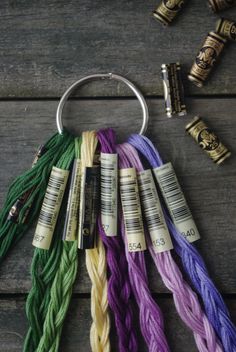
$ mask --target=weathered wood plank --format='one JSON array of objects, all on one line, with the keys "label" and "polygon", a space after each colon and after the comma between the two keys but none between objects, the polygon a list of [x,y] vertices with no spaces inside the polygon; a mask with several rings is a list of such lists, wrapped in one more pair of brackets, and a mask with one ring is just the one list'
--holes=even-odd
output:
[{"label": "weathered wood plank", "polygon": [[[80,350],[81,352],[90,351],[89,337],[89,333],[91,321],[90,304],[90,300],[83,298],[74,298],[71,302],[67,318],[66,317],[61,340],[60,351],[73,352]],[[23,340],[27,327],[27,323],[25,315],[24,306],[25,303],[23,299],[13,300],[0,300],[0,334],[1,352],[18,352],[22,351]],[[163,313],[165,322],[165,330],[172,352],[196,352],[197,350],[192,333],[183,323],[176,312],[171,298],[167,298],[157,297],[156,300],[160,307]],[[139,345],[139,351],[143,352],[147,351],[145,344],[139,332],[138,313],[138,309],[136,306],[137,330],[138,336],[140,336]],[[117,339],[114,325],[111,332],[112,346],[112,352],[118,351],[117,346]],[[232,318],[236,321],[236,301],[229,299],[227,303],[232,313]]]},{"label": "weathered wood plank", "polygon": [[[158,4],[157,0],[146,2],[141,0],[133,1],[120,0],[111,2],[105,1],[95,2],[91,0],[52,1],[17,1],[3,0],[0,5],[1,13],[0,30],[2,34],[0,38],[1,57],[0,76],[1,85],[0,90],[0,97],[59,97],[68,85],[84,75],[101,72],[113,72],[123,74],[138,84],[144,93],[148,95],[162,95],[162,84],[160,78],[160,65],[165,62],[181,61],[184,67],[184,73],[188,72],[197,53],[207,33],[215,28],[216,17],[207,6],[207,1],[192,0],[186,7],[171,27],[165,28],[153,19],[151,14]],[[188,83],[186,87],[187,94],[236,94],[235,46],[232,42],[227,49],[215,73],[206,88],[199,89]],[[126,95],[131,93],[119,84],[107,84],[91,84],[84,90],[84,94],[91,96],[103,95],[108,96]],[[236,18],[236,7],[223,15]]]},{"label": "weathered wood plank", "polygon": [[[232,99],[191,99],[187,101],[191,114],[185,118],[179,118],[167,119],[163,112],[163,101],[150,99],[148,103],[150,109],[151,119],[148,134],[158,147],[163,159],[167,161],[172,160],[187,197],[202,236],[201,240],[198,245],[206,261],[212,276],[221,290],[226,293],[236,293],[236,279],[235,275],[236,255],[236,239],[235,235],[236,225],[235,211],[236,207],[236,190],[235,185],[236,163],[235,153],[236,147],[235,129],[236,101]],[[54,119],[57,101],[19,101],[17,102],[0,102],[0,204],[2,204],[10,180],[28,167],[31,163],[32,157],[38,145],[45,141],[55,130],[55,123]],[[125,136],[139,128],[140,114],[138,103],[133,100],[86,100],[69,102],[64,115],[68,126],[76,126],[78,133],[87,128],[97,128],[107,126],[114,126],[117,130],[120,140],[124,140]],[[30,286],[29,266],[33,251],[31,244],[33,229],[10,253],[0,269],[0,292],[5,293],[29,291]],[[215,130],[234,154],[226,163],[220,167],[215,166],[199,148],[191,138],[185,134],[184,126],[195,113],[200,113]],[[80,255],[79,278],[76,288],[76,292],[90,292],[90,287],[89,279],[86,273],[83,255]],[[152,290],[159,292],[167,292],[153,266],[148,264]]]}]

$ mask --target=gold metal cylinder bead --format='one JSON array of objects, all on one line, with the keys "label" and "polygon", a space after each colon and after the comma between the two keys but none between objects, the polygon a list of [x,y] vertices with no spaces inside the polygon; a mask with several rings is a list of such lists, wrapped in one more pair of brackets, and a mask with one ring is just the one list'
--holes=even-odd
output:
[{"label": "gold metal cylinder bead", "polygon": [[153,13],[153,16],[163,24],[165,25],[169,25],[180,11],[186,0],[162,0],[162,1],[160,4]]},{"label": "gold metal cylinder bead", "polygon": [[222,18],[217,21],[216,28],[217,33],[229,40],[236,41],[236,22]]},{"label": "gold metal cylinder bead", "polygon": [[215,163],[219,165],[220,164],[231,155],[231,152],[226,148],[215,134],[214,132],[210,130],[203,120],[199,117],[195,117],[190,123],[186,125],[186,130]]},{"label": "gold metal cylinder bead", "polygon": [[215,65],[219,56],[223,49],[227,40],[225,38],[214,32],[210,32],[207,37],[195,60],[190,72],[188,76],[189,80],[199,87],[202,87],[212,69]]},{"label": "gold metal cylinder bead", "polygon": [[216,12],[223,10],[224,10],[233,6],[236,5],[236,0],[208,0],[209,2],[209,4],[213,11]]},{"label": "gold metal cylinder bead", "polygon": [[168,117],[172,117],[174,115],[182,116],[187,114],[184,95],[184,90],[182,81],[181,70],[181,65],[177,62],[178,63],[163,64],[161,66],[163,86],[164,90],[164,97],[165,101],[166,113]]}]

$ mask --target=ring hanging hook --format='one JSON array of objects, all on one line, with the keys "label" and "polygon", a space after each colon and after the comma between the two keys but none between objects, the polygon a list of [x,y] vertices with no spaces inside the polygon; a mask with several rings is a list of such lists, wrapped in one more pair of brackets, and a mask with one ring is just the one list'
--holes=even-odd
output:
[{"label": "ring hanging hook", "polygon": [[80,86],[90,81],[100,79],[113,79],[122,82],[128,86],[133,92],[136,96],[140,103],[142,109],[143,115],[143,120],[141,128],[139,134],[144,134],[147,128],[149,119],[149,114],[147,105],[143,95],[139,90],[134,84],[124,77],[113,73],[106,74],[95,74],[87,76],[73,83],[65,92],[61,98],[57,108],[56,115],[56,122],[59,133],[62,134],[63,132],[62,114],[64,106],[67,100],[74,90]]}]

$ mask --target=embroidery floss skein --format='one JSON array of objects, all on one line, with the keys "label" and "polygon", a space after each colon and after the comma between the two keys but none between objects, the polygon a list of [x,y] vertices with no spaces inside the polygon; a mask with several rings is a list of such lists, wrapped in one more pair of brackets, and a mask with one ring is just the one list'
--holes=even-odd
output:
[{"label": "embroidery floss skein", "polygon": [[[43,325],[47,313],[50,300],[50,295],[51,287],[60,263],[62,250],[62,242],[60,236],[60,231],[63,219],[60,215],[56,228],[54,232],[53,241],[49,249],[36,248],[34,252],[31,268],[32,286],[26,302],[26,313],[29,324],[29,328],[24,343],[24,352],[36,351],[43,333]],[[67,149],[61,157],[57,164],[57,167],[64,170],[68,170],[74,158],[74,139],[72,141]]]},{"label": "embroidery floss skein", "polygon": [[[69,241],[64,240],[59,268],[56,273],[50,292],[50,301],[44,323],[43,329],[43,333],[36,351],[39,352],[54,352],[58,351],[63,323],[70,303],[72,292],[74,282],[76,278],[78,263],[78,244],[77,240]],[[80,159],[80,152],[81,138],[75,138],[75,153],[76,159]]]},{"label": "embroidery floss skein", "polygon": [[[91,306],[93,322],[90,334],[92,350],[98,352],[102,350],[107,352],[110,348],[109,336],[110,323],[107,311],[108,307],[107,300],[106,260],[105,255],[105,249],[99,236],[98,241],[98,248],[86,250],[86,261],[88,270],[92,283],[92,301]],[[57,125],[59,133],[63,132],[62,111],[64,106],[68,98],[73,91],[80,86],[92,80],[113,80],[121,82],[127,85],[133,92],[139,100],[143,113],[143,121],[141,129],[141,133],[146,130],[149,115],[146,103],[144,97],[134,85],[134,84],[122,76],[112,73],[108,73],[104,74],[95,74],[84,77],[73,83],[66,91],[63,95],[58,105],[56,117]],[[82,147],[81,155],[85,165],[92,165],[93,161],[93,157],[96,147],[97,142],[94,133],[92,132],[89,137],[89,133],[83,135],[83,140],[86,148]],[[92,248],[91,243],[87,243],[86,241],[94,238],[94,236],[84,236],[84,232],[80,229],[87,231],[85,232],[94,234],[95,231],[91,232],[91,227],[94,231],[94,222],[95,214],[93,214],[91,224],[89,224],[89,219],[85,227],[79,229],[79,239],[78,244],[80,248],[87,247]],[[96,189],[96,171],[91,168],[87,170],[84,180],[82,176],[83,183],[88,175],[88,183],[94,194]],[[81,196],[81,207],[84,211],[86,205],[87,197]],[[86,219],[82,210],[80,213],[82,220]],[[94,204],[95,204],[97,200],[93,198]],[[81,225],[84,221],[80,221]]]},{"label": "embroidery floss skein", "polygon": [[[229,312],[220,293],[217,289],[209,275],[204,261],[197,249],[182,236],[176,228],[168,216],[166,216],[166,221],[172,235],[173,236],[174,246],[177,253],[180,257],[184,268],[196,290],[200,295],[203,301],[207,317],[211,323],[221,340],[224,350],[228,352],[236,352],[236,329],[232,321],[231,321]],[[129,143],[131,144],[144,155],[152,166],[155,168],[163,165],[162,159],[152,143],[148,138],[137,135],[132,135],[129,139]]]},{"label": "embroidery floss skein", "polygon": [[[136,332],[134,326],[133,308],[131,302],[131,296],[132,292],[129,277],[124,245],[120,236],[107,236],[102,226],[101,218],[100,216],[98,223],[99,233],[106,248],[107,262],[109,268],[110,276],[108,282],[108,302],[114,314],[120,352],[138,352],[138,344]],[[101,152],[113,154],[116,153],[115,144],[115,132],[110,128],[101,130],[97,133],[97,137],[101,145]]]},{"label": "embroidery floss skein", "polygon": [[0,213],[0,261],[3,261],[8,252],[22,237],[26,231],[30,228],[38,213],[46,190],[48,180],[52,167],[58,160],[61,155],[66,149],[71,141],[71,136],[65,131],[63,135],[57,134],[53,135],[44,146],[42,156],[39,155],[37,162],[33,162],[33,167],[25,172],[14,180],[10,186],[2,209]]},{"label": "embroidery floss skein", "polygon": [[[125,244],[126,258],[127,258],[130,281],[132,286],[133,293],[140,310],[140,325],[143,336],[150,352],[165,352],[170,351],[167,340],[164,333],[164,325],[162,313],[160,309],[152,297],[150,290],[148,286],[148,281],[145,260],[144,252],[128,252],[127,243],[123,219],[122,217],[121,226],[121,233]],[[117,150],[119,157],[119,165],[120,169],[123,169],[132,167],[127,157],[125,148],[121,145],[117,145],[116,151]]]},{"label": "embroidery floss skein", "polygon": [[[157,269],[160,274],[163,281],[167,288],[172,292],[176,308],[181,318],[189,328],[193,331],[198,350],[202,352],[211,351],[223,351],[216,336],[213,328],[209,322],[201,307],[197,296],[190,287],[184,280],[182,275],[171,254],[170,250],[160,253],[156,253],[149,238],[148,247]],[[143,167],[140,160],[136,149],[128,143],[124,143],[123,146],[126,149],[127,157],[132,165],[139,172],[143,171]]]},{"label": "embroidery floss skein", "polygon": [[[86,265],[92,285],[91,294],[91,307],[92,323],[90,333],[90,341],[92,352],[110,352],[110,346],[109,334],[110,330],[110,321],[108,309],[107,288],[107,282],[106,255],[104,246],[99,236],[96,248],[86,250]],[[90,131],[86,132],[83,132],[82,136],[81,155],[81,171],[86,167],[92,167],[93,165],[94,156],[98,142],[95,131]]]}]

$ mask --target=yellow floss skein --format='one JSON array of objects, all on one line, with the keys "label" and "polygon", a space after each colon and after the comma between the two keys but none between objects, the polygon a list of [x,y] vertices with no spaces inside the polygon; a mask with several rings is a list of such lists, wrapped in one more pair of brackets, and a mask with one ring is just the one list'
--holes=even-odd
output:
[{"label": "yellow floss skein", "polygon": [[[91,315],[93,320],[90,331],[90,341],[92,352],[110,352],[110,342],[109,338],[110,326],[110,321],[108,309],[107,286],[107,278],[106,255],[104,246],[99,236],[98,241],[97,248],[86,250],[86,266],[92,283],[91,294]],[[96,135],[96,131],[87,131],[82,134],[81,157],[81,167],[84,168],[93,166],[93,161],[98,141]]]}]

